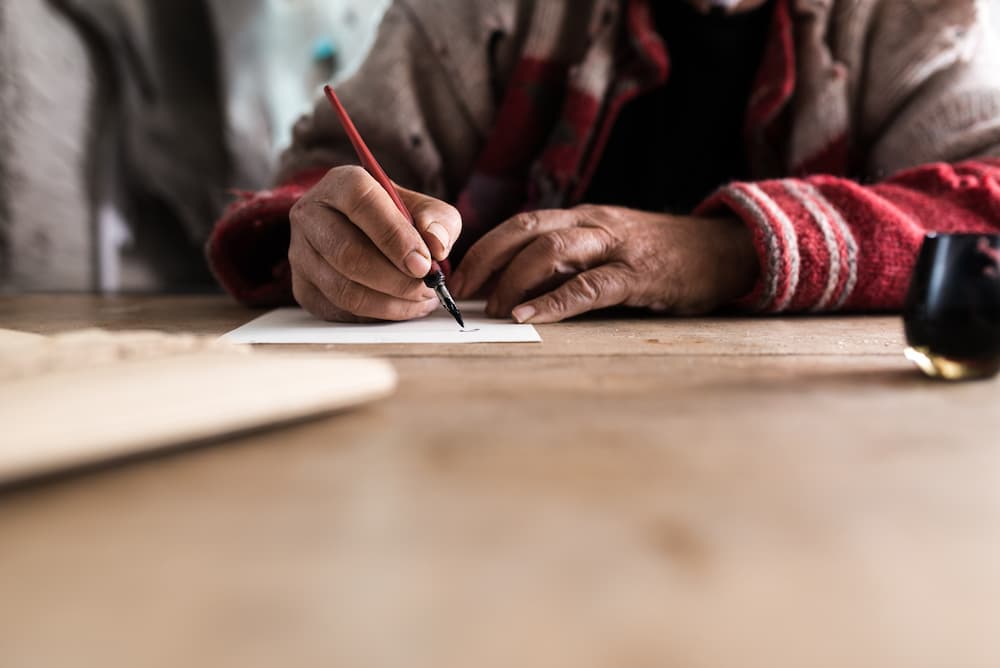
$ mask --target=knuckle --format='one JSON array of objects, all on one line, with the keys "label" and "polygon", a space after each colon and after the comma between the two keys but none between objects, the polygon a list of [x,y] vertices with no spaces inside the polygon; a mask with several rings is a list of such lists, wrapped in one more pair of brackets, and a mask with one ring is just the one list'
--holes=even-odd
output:
[{"label": "knuckle", "polygon": [[326,256],[332,253],[338,244],[338,240],[341,236],[339,224],[334,213],[321,207],[314,207],[300,200],[289,213],[290,230],[289,245],[299,245],[303,251],[310,246],[322,255]]},{"label": "knuckle", "polygon": [[361,166],[347,165],[333,168],[329,171],[326,178],[326,187],[323,194],[323,203],[332,208],[342,211],[350,218],[367,206],[375,195],[372,187],[377,185]]},{"label": "knuckle", "polygon": [[589,302],[597,301],[600,297],[607,287],[605,280],[593,274],[581,274],[574,279],[571,284],[572,293],[582,301]]},{"label": "knuckle", "polygon": [[354,274],[360,271],[364,271],[368,264],[368,258],[364,248],[357,244],[351,243],[340,243],[335,245],[332,253],[331,264],[341,272]]},{"label": "knuckle", "polygon": [[364,292],[355,284],[346,280],[342,280],[330,288],[333,293],[333,303],[352,314],[358,315],[365,305],[366,298]]},{"label": "knuckle", "polygon": [[556,233],[551,233],[540,237],[537,241],[540,253],[547,259],[557,259],[564,256],[568,247],[568,243],[564,235]]},{"label": "knuckle", "polygon": [[289,211],[289,224],[291,237],[305,236],[311,238],[327,229],[323,219],[328,213],[320,206],[316,206],[317,201],[308,195],[304,195],[295,202]]},{"label": "knuckle", "polygon": [[573,298],[572,293],[568,290],[563,290],[552,293],[545,298],[546,304],[546,310],[558,314],[565,313],[570,310]]},{"label": "knuckle", "polygon": [[617,249],[621,249],[621,245],[618,240],[608,229],[600,228],[593,228],[595,241],[598,245],[601,252],[605,254],[611,254]]},{"label": "knuckle", "polygon": [[655,276],[663,273],[664,262],[662,258],[655,257],[650,254],[633,252],[627,256],[626,261],[629,266],[634,267],[635,272],[640,275]]},{"label": "knuckle", "polygon": [[308,201],[308,196],[306,195],[301,197],[294,203],[289,212],[289,221],[294,234],[297,228],[297,227],[305,222],[308,218],[307,211]]},{"label": "knuckle", "polygon": [[573,207],[573,211],[577,213],[581,218],[588,219],[594,218],[602,207],[592,204],[581,204]]},{"label": "knuckle", "polygon": [[330,181],[332,185],[340,189],[348,189],[352,186],[358,186],[364,179],[367,174],[363,168],[358,165],[341,165],[328,170],[326,178]]},{"label": "knuckle", "polygon": [[530,211],[515,215],[509,222],[515,228],[524,232],[531,232],[537,230],[541,224],[541,215],[536,211]]}]

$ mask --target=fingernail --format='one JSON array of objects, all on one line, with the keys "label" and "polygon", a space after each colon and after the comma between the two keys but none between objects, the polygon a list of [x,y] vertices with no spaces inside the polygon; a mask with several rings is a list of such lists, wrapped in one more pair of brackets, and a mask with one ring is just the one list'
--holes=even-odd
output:
[{"label": "fingernail", "polygon": [[404,264],[408,271],[414,276],[418,278],[424,277],[430,271],[430,261],[428,258],[416,251],[412,251],[404,260]]},{"label": "fingernail", "polygon": [[441,246],[446,254],[449,249],[450,240],[446,229],[440,223],[434,222],[427,227],[427,232],[434,237],[440,242]]},{"label": "fingernail", "polygon": [[523,323],[529,320],[536,315],[536,307],[529,305],[523,305],[514,309],[512,313],[514,319],[519,323]]}]

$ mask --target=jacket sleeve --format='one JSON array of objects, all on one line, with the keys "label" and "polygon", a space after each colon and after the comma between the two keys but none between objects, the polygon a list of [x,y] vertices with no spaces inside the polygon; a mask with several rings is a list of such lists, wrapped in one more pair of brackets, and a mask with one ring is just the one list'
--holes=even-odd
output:
[{"label": "jacket sleeve", "polygon": [[[496,31],[508,32],[514,21],[514,2],[452,4],[446,0],[425,0],[420,3],[396,0],[384,15],[374,43],[360,69],[336,89],[365,140],[389,175],[400,185],[446,200],[453,199],[469,174],[492,120],[495,64],[487,47]],[[236,299],[248,305],[265,306],[292,303],[291,278],[287,257],[289,233],[288,213],[295,202],[333,166],[358,163],[354,153],[327,101],[321,95],[312,113],[301,118],[293,129],[292,144],[282,157],[276,181],[281,185],[269,191],[242,194],[217,222],[208,245],[209,262],[218,280]]]},{"label": "jacket sleeve", "polygon": [[952,164],[934,163],[907,170],[877,185],[864,186],[848,179],[826,176],[732,184],[720,190],[699,208],[700,214],[713,215],[728,210],[743,219],[751,229],[760,265],[760,279],[753,292],[741,300],[740,306],[759,312],[887,311],[901,309],[919,246],[926,232],[1000,232],[1000,159],[983,159]]},{"label": "jacket sleeve", "polygon": [[[751,228],[761,269],[757,287],[738,304],[745,309],[763,312],[887,311],[901,309],[919,246],[927,232],[996,232],[1000,230],[1000,75],[995,36],[984,15],[985,4],[973,2],[940,3],[935,10],[922,0],[914,3],[882,3],[894,11],[924,12],[910,17],[883,16],[872,31],[866,54],[866,79],[859,84],[853,138],[862,150],[861,169],[866,183],[825,175],[726,185],[696,210],[703,215],[735,214]],[[966,17],[931,16],[936,12],[973,12]]]},{"label": "jacket sleeve", "polygon": [[313,170],[304,172],[286,183],[271,190],[255,192],[240,192],[215,224],[206,248],[209,265],[218,282],[238,301],[248,306],[275,306],[293,304],[291,272],[287,255],[290,237],[289,212],[297,200],[322,177],[326,170]]}]

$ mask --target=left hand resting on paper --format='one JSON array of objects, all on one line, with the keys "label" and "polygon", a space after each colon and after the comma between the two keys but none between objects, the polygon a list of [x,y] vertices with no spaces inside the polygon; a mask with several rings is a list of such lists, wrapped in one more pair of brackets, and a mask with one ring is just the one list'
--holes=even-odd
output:
[{"label": "left hand resting on paper", "polygon": [[460,299],[480,295],[488,297],[487,312],[492,317],[512,316],[519,322],[543,323],[559,321],[592,310],[621,305],[677,314],[705,314],[750,292],[760,270],[749,231],[743,223],[735,219],[683,217],[610,206],[583,205],[570,209],[543,210],[519,214],[487,233],[470,248],[448,285]]}]

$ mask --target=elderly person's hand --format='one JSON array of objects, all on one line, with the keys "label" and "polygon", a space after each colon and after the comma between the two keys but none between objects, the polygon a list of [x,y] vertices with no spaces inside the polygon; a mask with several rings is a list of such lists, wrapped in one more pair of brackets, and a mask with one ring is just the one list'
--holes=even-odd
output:
[{"label": "elderly person's hand", "polygon": [[405,320],[422,317],[433,311],[438,304],[435,293],[420,280],[430,271],[431,258],[445,260],[461,230],[461,217],[453,207],[429,196],[399,188],[400,195],[414,219],[416,229],[398,210],[387,192],[360,166],[344,166],[333,169],[294,206],[290,213],[291,233],[289,252],[294,297],[298,303],[319,318],[338,321]]},{"label": "elderly person's hand", "polygon": [[566,210],[543,210],[521,214],[498,226],[472,246],[449,283],[453,293],[462,298],[488,294],[487,314],[498,318],[512,315],[518,322],[551,323],[595,309],[621,305],[679,314],[707,313],[736,299],[751,291],[759,270],[750,232],[743,223],[732,219],[683,217],[645,212],[618,207],[585,205]]}]

